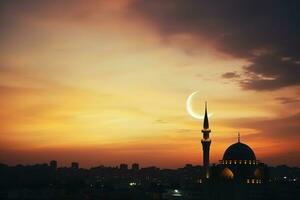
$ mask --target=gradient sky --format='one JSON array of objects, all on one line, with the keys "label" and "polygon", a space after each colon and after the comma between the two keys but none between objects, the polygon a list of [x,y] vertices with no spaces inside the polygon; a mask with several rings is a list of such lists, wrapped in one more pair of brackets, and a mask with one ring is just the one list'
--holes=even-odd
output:
[{"label": "gradient sky", "polygon": [[186,112],[185,103],[187,96],[194,91],[199,91],[192,102],[195,112],[204,113],[204,100],[208,100],[208,111],[215,114],[209,119],[212,131],[211,162],[218,162],[229,145],[236,142],[237,132],[241,132],[241,141],[252,147],[258,159],[270,165],[286,164],[300,167],[300,89],[300,26],[299,3],[292,1],[223,1],[179,0],[111,0],[107,1],[59,0],[3,0],[0,4],[0,162],[12,165],[19,163],[28,164],[46,162],[52,159],[57,159],[60,165],[68,165],[72,161],[78,161],[82,167],[138,162],[143,166],[180,167],[187,163],[202,164],[201,136],[202,121],[191,118]]}]

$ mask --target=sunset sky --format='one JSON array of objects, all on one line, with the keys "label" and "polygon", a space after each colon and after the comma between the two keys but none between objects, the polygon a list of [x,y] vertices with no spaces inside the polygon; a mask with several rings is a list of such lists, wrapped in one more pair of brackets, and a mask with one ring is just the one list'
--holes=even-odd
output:
[{"label": "sunset sky", "polygon": [[216,162],[221,159],[226,148],[237,140],[237,132],[241,132],[241,141],[252,147],[258,159],[270,165],[286,164],[292,166],[300,166],[300,36],[300,25],[299,3],[292,1],[266,0],[224,1],[179,0],[28,0],[2,0],[0,6],[0,162],[11,165],[41,163],[56,159],[61,167],[77,160],[82,167],[138,162],[143,166],[154,166],[173,168],[182,167],[185,163],[202,164],[201,130],[203,121],[194,119],[186,113],[185,100],[193,91],[200,91],[193,100],[194,112],[204,114],[204,102],[208,100],[208,111],[214,115],[210,118],[211,138],[211,161]]}]

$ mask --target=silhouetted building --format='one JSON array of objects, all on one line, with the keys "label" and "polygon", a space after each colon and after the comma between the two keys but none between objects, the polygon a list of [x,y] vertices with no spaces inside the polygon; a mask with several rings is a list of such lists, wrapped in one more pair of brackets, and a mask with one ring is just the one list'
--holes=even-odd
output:
[{"label": "silhouetted building", "polygon": [[79,168],[79,163],[77,162],[72,162],[71,164],[71,168],[75,170],[78,170]]},{"label": "silhouetted building", "polygon": [[128,165],[123,163],[121,164],[120,165],[120,170],[128,170]]},{"label": "silhouetted building", "polygon": [[57,161],[55,160],[50,161],[50,164],[49,164],[52,169],[57,169]]},{"label": "silhouetted building", "polygon": [[[143,168],[133,173],[133,170],[122,170],[118,167],[108,167],[100,166],[87,169],[73,170],[72,168],[62,167],[54,171],[46,164],[8,166],[0,163],[0,199],[7,200],[17,199],[36,200],[71,199],[69,200],[88,199],[95,199],[122,200],[127,199],[136,200],[171,199],[182,200],[251,200],[297,200],[300,194],[300,187],[299,183],[300,173],[300,169],[284,166],[274,167],[270,168],[271,174],[269,181],[263,184],[255,183],[245,184],[238,180],[248,180],[246,179],[223,179],[222,173],[223,165],[219,169],[216,165],[211,166],[211,174],[210,178],[203,182],[199,179],[203,168],[202,166],[194,166],[188,163],[185,167],[177,169],[160,169],[156,167],[149,167]],[[236,151],[231,148],[222,161],[229,159],[236,158]],[[234,177],[238,177],[241,168],[235,172],[234,165],[239,165],[233,163],[229,168],[234,173]],[[245,154],[250,155],[254,161],[252,152],[247,149]],[[243,151],[240,147],[236,150]]]},{"label": "silhouetted building", "polygon": [[132,166],[132,170],[134,171],[138,171],[139,169],[139,164],[137,163],[133,163]]},{"label": "silhouetted building", "polygon": [[203,138],[201,141],[203,149],[203,170],[202,174],[204,174],[203,178],[208,179],[215,182],[230,182],[252,184],[261,184],[267,181],[268,177],[268,172],[267,167],[268,166],[256,159],[255,153],[253,151],[249,146],[245,144],[240,142],[240,135],[238,132],[238,139],[237,143],[233,144],[227,148],[223,155],[223,159],[219,161],[219,165],[213,165],[210,170],[209,159],[209,155],[211,140],[209,137],[209,133],[212,131],[209,128],[209,124],[207,110],[207,104],[205,104],[205,112],[202,132],[203,134]]},{"label": "silhouetted building", "polygon": [[240,135],[238,135],[238,139],[237,143],[233,144],[227,148],[223,155],[223,159],[219,161],[219,164],[212,167],[211,171],[215,180],[229,182],[234,182],[244,184],[242,183],[251,184],[261,184],[266,182],[268,178],[268,174],[267,165],[257,160],[254,152],[249,146],[245,144],[240,142]]}]

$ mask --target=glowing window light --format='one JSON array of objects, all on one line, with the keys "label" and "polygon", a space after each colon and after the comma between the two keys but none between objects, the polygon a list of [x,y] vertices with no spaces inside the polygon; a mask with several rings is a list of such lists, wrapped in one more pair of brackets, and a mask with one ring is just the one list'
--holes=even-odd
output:
[{"label": "glowing window light", "polygon": [[233,161],[229,160],[229,164],[233,163],[231,162]]},{"label": "glowing window light", "polygon": [[129,185],[132,186],[136,186],[136,183],[134,182],[130,182]]},{"label": "glowing window light", "polygon": [[251,182],[253,185],[255,183],[255,179],[252,179]]},{"label": "glowing window light", "polygon": [[242,160],[239,160],[239,164],[242,164]]},{"label": "glowing window light", "polygon": [[176,197],[181,196],[182,196],[181,192],[177,189],[175,189],[173,195],[171,196],[178,196]]},{"label": "glowing window light", "polygon": [[236,160],[234,160],[234,164],[237,164]]},{"label": "glowing window light", "polygon": [[247,181],[248,185],[250,182],[250,180],[248,178]]},{"label": "glowing window light", "polygon": [[247,162],[248,161],[244,160],[244,164],[247,164]]}]

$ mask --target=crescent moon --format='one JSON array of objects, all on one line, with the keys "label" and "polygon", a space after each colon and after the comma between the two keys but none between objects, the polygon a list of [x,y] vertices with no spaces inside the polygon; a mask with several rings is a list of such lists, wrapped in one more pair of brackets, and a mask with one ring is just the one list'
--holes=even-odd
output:
[{"label": "crescent moon", "polygon": [[[186,103],[186,107],[187,111],[189,114],[190,115],[194,118],[196,119],[203,120],[204,118],[204,116],[202,115],[200,115],[194,112],[192,108],[192,99],[194,95],[198,93],[198,91],[196,91],[194,92],[188,96]],[[212,114],[208,114],[208,117],[212,116],[214,114],[210,113]]]}]

